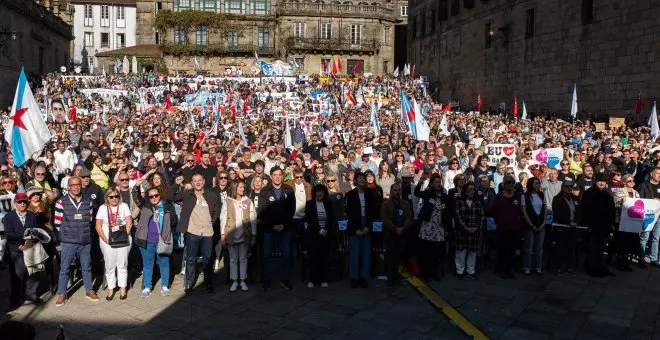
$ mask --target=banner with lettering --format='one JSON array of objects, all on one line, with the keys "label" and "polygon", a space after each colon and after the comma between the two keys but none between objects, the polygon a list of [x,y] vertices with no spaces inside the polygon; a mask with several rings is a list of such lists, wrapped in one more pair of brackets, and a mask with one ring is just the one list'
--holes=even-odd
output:
[{"label": "banner with lettering", "polygon": [[639,233],[643,231],[648,231],[652,230],[660,214],[660,202],[653,199],[635,199],[629,198],[624,201],[621,210],[621,216],[619,226],[619,231],[626,232]]},{"label": "banner with lettering", "polygon": [[485,154],[488,158],[488,166],[496,166],[501,160],[505,158],[509,160],[510,166],[514,166],[517,164],[516,155],[516,148],[515,144],[488,144],[485,149]]},{"label": "banner with lettering", "polygon": [[14,210],[14,194],[7,194],[3,195],[0,195],[0,231],[4,232],[5,229],[2,220],[7,213],[13,210]]},{"label": "banner with lettering", "polygon": [[563,148],[542,148],[532,152],[532,157],[529,163],[531,165],[543,163],[547,163],[550,168],[561,169],[560,163],[563,158]]}]

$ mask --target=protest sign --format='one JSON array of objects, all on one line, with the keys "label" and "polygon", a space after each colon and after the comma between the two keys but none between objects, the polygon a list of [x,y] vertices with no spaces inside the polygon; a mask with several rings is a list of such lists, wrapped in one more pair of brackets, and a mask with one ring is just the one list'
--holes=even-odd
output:
[{"label": "protest sign", "polygon": [[601,132],[606,131],[606,124],[604,123],[594,123],[595,127],[595,131],[597,132]]},{"label": "protest sign", "polygon": [[485,150],[485,154],[488,158],[488,166],[496,166],[501,160],[505,158],[509,160],[510,165],[515,165],[517,161],[516,160],[516,146],[513,144],[488,144]]},{"label": "protest sign", "polygon": [[660,214],[660,202],[653,199],[635,199],[627,198],[622,205],[619,226],[619,231],[626,232],[639,233],[643,231],[648,231],[652,230]]},{"label": "protest sign", "polygon": [[550,168],[561,169],[560,163],[563,156],[563,148],[547,148],[549,149],[541,148],[543,149],[534,150],[532,153],[532,157],[529,163],[531,165],[543,163],[547,163]]},{"label": "protest sign", "polygon": [[610,117],[609,120],[609,127],[612,129],[618,128],[625,125],[625,118],[618,118]]}]

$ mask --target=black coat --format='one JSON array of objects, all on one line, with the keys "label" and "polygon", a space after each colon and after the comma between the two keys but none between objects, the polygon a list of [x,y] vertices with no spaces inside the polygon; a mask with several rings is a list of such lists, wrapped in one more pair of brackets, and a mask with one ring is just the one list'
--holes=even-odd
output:
[{"label": "black coat", "polygon": [[453,225],[451,220],[453,215],[449,208],[450,203],[450,199],[448,195],[443,192],[435,193],[429,188],[421,192],[421,185],[417,185],[414,193],[418,198],[422,200],[422,206],[418,215],[418,219],[422,221],[429,222],[432,216],[434,208],[434,202],[430,201],[440,199],[442,203],[445,207],[442,213],[442,223],[446,226],[450,227]]},{"label": "black coat", "polygon": [[294,213],[295,213],[295,194],[292,188],[285,184],[281,184],[281,193],[279,201],[276,197],[274,189],[272,183],[263,188],[259,195],[259,199],[258,218],[263,228],[264,232],[274,232],[273,227],[280,224],[284,226],[284,230],[282,232],[290,231]]},{"label": "black coat", "polygon": [[14,209],[5,215],[2,220],[5,229],[5,233],[7,240],[8,248],[10,252],[19,252],[18,247],[24,244],[24,234],[26,229],[33,228],[37,228],[36,220],[36,216],[33,212],[27,211],[26,216],[25,227],[21,222],[19,216]]},{"label": "black coat", "polygon": [[[581,210],[582,208],[578,197],[573,195],[566,196],[560,193],[553,198],[552,205],[553,223],[568,225],[572,222],[574,222],[579,225],[581,224]],[[570,219],[570,209],[568,205],[569,203],[574,205],[575,209],[574,216],[573,220]]]},{"label": "black coat", "polygon": [[[316,200],[311,200],[306,203],[305,209],[306,223],[307,223],[306,238],[313,243],[321,237],[319,233],[320,230]],[[325,228],[328,233],[325,237],[328,241],[336,231],[336,220],[333,205],[329,200],[325,200],[323,203],[326,215]]]},{"label": "black coat", "polygon": [[615,217],[616,211],[613,196],[606,190],[601,190],[594,186],[585,191],[582,197],[582,215],[584,223],[591,231],[593,233],[600,235],[607,235],[612,231],[611,226],[615,225]]},{"label": "black coat", "polygon": [[346,215],[348,223],[347,232],[349,236],[355,236],[357,230],[366,227],[372,230],[373,226],[373,222],[378,214],[377,210],[381,208],[377,204],[378,199],[377,194],[374,190],[369,189],[365,189],[364,193],[365,197],[365,209],[366,225],[362,225],[362,216],[360,200],[357,187],[346,193]]}]

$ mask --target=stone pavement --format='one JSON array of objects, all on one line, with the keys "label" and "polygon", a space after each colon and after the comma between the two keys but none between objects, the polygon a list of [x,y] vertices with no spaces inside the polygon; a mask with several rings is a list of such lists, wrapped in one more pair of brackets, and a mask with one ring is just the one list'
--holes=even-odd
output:
[{"label": "stone pavement", "polygon": [[[150,298],[140,299],[138,289],[130,290],[128,300],[120,301],[116,293],[114,301],[105,301],[105,292],[99,292],[102,301],[92,302],[86,299],[81,288],[61,307],[56,307],[48,292],[44,297],[48,302],[41,306],[26,305],[9,314],[2,314],[0,322],[10,319],[30,322],[36,326],[38,334],[37,339],[54,339],[58,331],[57,325],[62,324],[71,340],[83,339],[106,340],[137,339],[141,340],[196,339],[448,339],[466,339],[463,334],[407,284],[390,292],[383,281],[372,281],[368,289],[351,290],[347,281],[331,283],[329,288],[308,289],[298,282],[294,282],[294,290],[286,291],[277,284],[266,294],[254,283],[250,291],[229,293],[226,285],[217,285],[215,293],[208,295],[200,285],[192,296],[184,296],[181,276],[177,275],[172,286],[172,296],[165,298],[159,294],[160,285]],[[8,274],[5,270],[0,272],[0,308],[6,310],[8,302]],[[224,275],[224,271],[217,275],[216,282]],[[135,286],[140,287],[140,279]]]},{"label": "stone pavement", "polygon": [[575,278],[566,276],[559,278],[548,272],[542,276],[534,275],[528,277],[518,273],[516,280],[503,280],[491,272],[482,273],[477,281],[460,281],[453,277],[445,277],[442,281],[429,284],[433,289],[492,339],[578,339],[582,340],[599,339],[660,339],[660,270],[653,268],[642,270],[635,268],[633,274],[616,271],[617,277],[593,279],[580,272]]}]

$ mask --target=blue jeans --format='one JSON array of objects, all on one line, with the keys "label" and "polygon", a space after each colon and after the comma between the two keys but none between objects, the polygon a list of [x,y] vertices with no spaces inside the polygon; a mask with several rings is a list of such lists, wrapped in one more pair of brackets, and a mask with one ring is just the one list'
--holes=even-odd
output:
[{"label": "blue jeans", "polygon": [[371,236],[349,236],[348,241],[349,263],[349,275],[350,279],[359,279],[357,278],[367,279],[370,277],[371,269]]},{"label": "blue jeans", "polygon": [[262,277],[264,282],[270,281],[272,274],[272,268],[270,262],[271,257],[274,250],[277,249],[281,252],[281,273],[280,278],[282,281],[286,281],[290,279],[291,259],[291,232],[266,232],[264,235],[264,239],[262,259]]},{"label": "blue jeans", "polygon": [[89,292],[93,290],[91,259],[91,244],[81,245],[83,244],[61,243],[61,263],[58,284],[58,294],[65,297],[67,293],[67,287],[69,279],[69,273],[71,265],[76,258],[80,259],[80,264],[82,272],[83,281],[85,292]]},{"label": "blue jeans", "polygon": [[197,255],[200,251],[203,259],[204,273],[204,280],[205,284],[212,284],[213,268],[212,264],[213,254],[213,236],[200,236],[188,233],[185,233],[185,259],[186,263],[185,272],[185,287],[192,288],[196,279],[197,259]]},{"label": "blue jeans", "polygon": [[650,254],[651,262],[655,262],[659,260],[658,256],[658,252],[660,236],[660,218],[656,223],[654,227],[651,231],[643,232],[640,233],[640,244],[641,248],[640,259],[645,259],[646,253],[647,243],[650,236],[651,242],[651,252]]},{"label": "blue jeans", "polygon": [[161,279],[161,287],[169,287],[170,267],[170,256],[158,255],[157,252],[157,244],[153,243],[148,243],[146,248],[139,247],[143,262],[143,289],[146,288],[152,289],[153,269],[157,258]]}]

